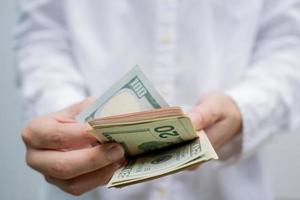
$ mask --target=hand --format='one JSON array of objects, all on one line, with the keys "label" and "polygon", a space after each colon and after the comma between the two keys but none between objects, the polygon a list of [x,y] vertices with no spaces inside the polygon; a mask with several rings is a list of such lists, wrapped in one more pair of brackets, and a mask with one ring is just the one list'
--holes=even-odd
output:
[{"label": "hand", "polygon": [[203,97],[200,101],[192,110],[188,115],[191,119],[196,130],[204,129],[210,141],[215,149],[217,150],[241,131],[242,125],[242,121],[241,114],[238,108],[231,98],[227,96],[221,92],[213,92]]},{"label": "hand", "polygon": [[59,187],[63,190],[74,195],[79,195],[98,186],[103,185],[108,182],[114,172],[125,162],[123,149],[120,145],[115,143],[95,145],[90,145],[97,142],[95,138],[86,132],[92,128],[86,123],[77,123],[73,118],[90,103],[92,99],[88,98],[82,102],[53,114],[33,119],[24,129],[22,133],[22,137],[27,149],[26,156],[26,161],[29,166],[43,174],[48,182],[53,184]]}]

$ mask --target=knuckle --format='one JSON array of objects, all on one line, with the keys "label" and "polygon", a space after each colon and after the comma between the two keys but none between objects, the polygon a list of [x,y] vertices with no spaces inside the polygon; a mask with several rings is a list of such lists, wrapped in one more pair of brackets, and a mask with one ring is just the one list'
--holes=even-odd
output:
[{"label": "knuckle", "polygon": [[198,111],[200,115],[201,118],[200,118],[203,125],[206,125],[207,124],[209,120],[209,116],[206,114],[208,113],[201,109],[198,109]]},{"label": "knuckle", "polygon": [[207,109],[199,110],[199,111],[201,118],[202,123],[204,127],[208,127],[212,125],[217,121],[219,120],[220,114],[217,109],[211,109],[205,108]]},{"label": "knuckle", "polygon": [[83,194],[84,192],[79,185],[79,183],[78,185],[75,181],[69,180],[71,181],[67,181],[67,184],[65,188],[64,187],[64,191],[66,191],[66,192],[75,196],[79,196]]},{"label": "knuckle", "polygon": [[39,124],[40,118],[35,118],[31,120],[23,130],[22,133],[22,139],[25,144],[29,144],[31,142],[32,138],[32,133],[34,133],[36,128],[36,125]]},{"label": "knuckle", "polygon": [[72,170],[72,168],[70,164],[63,160],[59,160],[55,162],[51,168],[52,168],[53,174],[55,176],[62,179],[66,179],[70,178]]},{"label": "knuckle", "polygon": [[31,138],[30,133],[28,130],[28,128],[24,128],[24,130],[23,130],[21,135],[22,139],[25,144],[29,144],[29,143],[31,139],[29,138]]},{"label": "knuckle", "polygon": [[81,137],[84,139],[94,139],[93,135],[92,137],[91,134],[87,134],[88,132],[92,130],[92,128],[89,124],[85,123],[85,124],[80,125],[80,127],[78,127],[79,133],[78,133],[80,136]]},{"label": "knuckle", "polygon": [[88,156],[88,161],[92,168],[98,167],[97,166],[99,162],[98,161],[98,155],[93,152],[89,152],[87,156]]},{"label": "knuckle", "polygon": [[26,162],[26,163],[29,167],[34,168],[35,168],[35,164],[34,164],[33,160],[29,154],[30,153],[26,153],[26,160],[25,158]]},{"label": "knuckle", "polygon": [[219,115],[219,112],[214,109],[213,108],[210,112],[210,121],[214,121],[213,122],[217,120]]},{"label": "knuckle", "polygon": [[48,137],[50,141],[58,146],[64,146],[62,145],[66,143],[66,139],[65,135],[61,132],[59,131],[58,131],[48,134]]},{"label": "knuckle", "polygon": [[35,132],[35,131],[38,125],[39,126],[41,124],[43,124],[44,118],[42,117],[35,117],[37,118],[33,118],[28,124],[26,128],[28,128],[26,129],[30,131],[28,132]]}]

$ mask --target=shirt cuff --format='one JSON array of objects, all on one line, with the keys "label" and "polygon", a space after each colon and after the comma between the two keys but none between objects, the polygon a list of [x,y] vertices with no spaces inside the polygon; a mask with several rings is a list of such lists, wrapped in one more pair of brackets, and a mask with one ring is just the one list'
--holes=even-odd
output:
[{"label": "shirt cuff", "polygon": [[256,107],[261,108],[260,103],[264,104],[267,95],[261,91],[255,88],[251,88],[245,85],[239,85],[235,87],[226,91],[225,90],[225,95],[229,96],[235,103],[239,109],[242,117],[242,128],[241,132],[237,134],[234,138],[222,147],[220,149],[218,153],[221,161],[225,161],[226,164],[237,162],[238,160],[245,159],[249,157],[254,154],[257,148],[264,142],[267,137],[265,130],[259,130],[258,127],[259,122],[258,121],[260,115],[259,111]]}]

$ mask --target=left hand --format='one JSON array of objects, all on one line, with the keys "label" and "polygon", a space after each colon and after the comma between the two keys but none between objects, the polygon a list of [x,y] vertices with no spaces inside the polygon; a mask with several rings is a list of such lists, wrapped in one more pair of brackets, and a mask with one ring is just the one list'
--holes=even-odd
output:
[{"label": "left hand", "polygon": [[241,114],[238,108],[232,99],[228,96],[221,92],[212,92],[202,97],[199,102],[188,114],[191,119],[195,129],[198,130],[204,129],[213,147],[217,150],[231,139],[241,131],[242,125],[242,119]]}]

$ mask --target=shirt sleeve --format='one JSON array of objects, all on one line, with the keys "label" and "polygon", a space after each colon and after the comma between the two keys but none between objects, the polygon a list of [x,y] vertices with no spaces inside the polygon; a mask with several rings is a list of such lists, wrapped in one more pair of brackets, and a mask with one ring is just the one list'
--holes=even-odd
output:
[{"label": "shirt sleeve", "polygon": [[[229,155],[233,158],[241,158],[249,156],[262,144],[274,134],[284,134],[300,125],[300,41],[300,1],[296,1],[266,1],[262,15],[257,36],[255,45],[253,49],[253,55],[248,69],[237,85],[225,92],[235,101],[241,112],[243,120],[243,124],[242,133],[232,141],[240,140],[240,151]],[[238,142],[235,142],[235,144],[230,146],[237,149]],[[225,145],[226,152],[230,152],[229,147]]]},{"label": "shirt sleeve", "polygon": [[64,0],[57,1],[47,0],[22,0],[20,4],[21,15],[15,38],[16,45],[17,65],[19,85],[22,94],[24,98],[25,109],[28,117],[45,114],[51,112],[56,111],[75,102],[82,100],[87,94],[87,90],[82,76],[77,67],[70,49],[71,40],[70,39],[64,17]]}]

